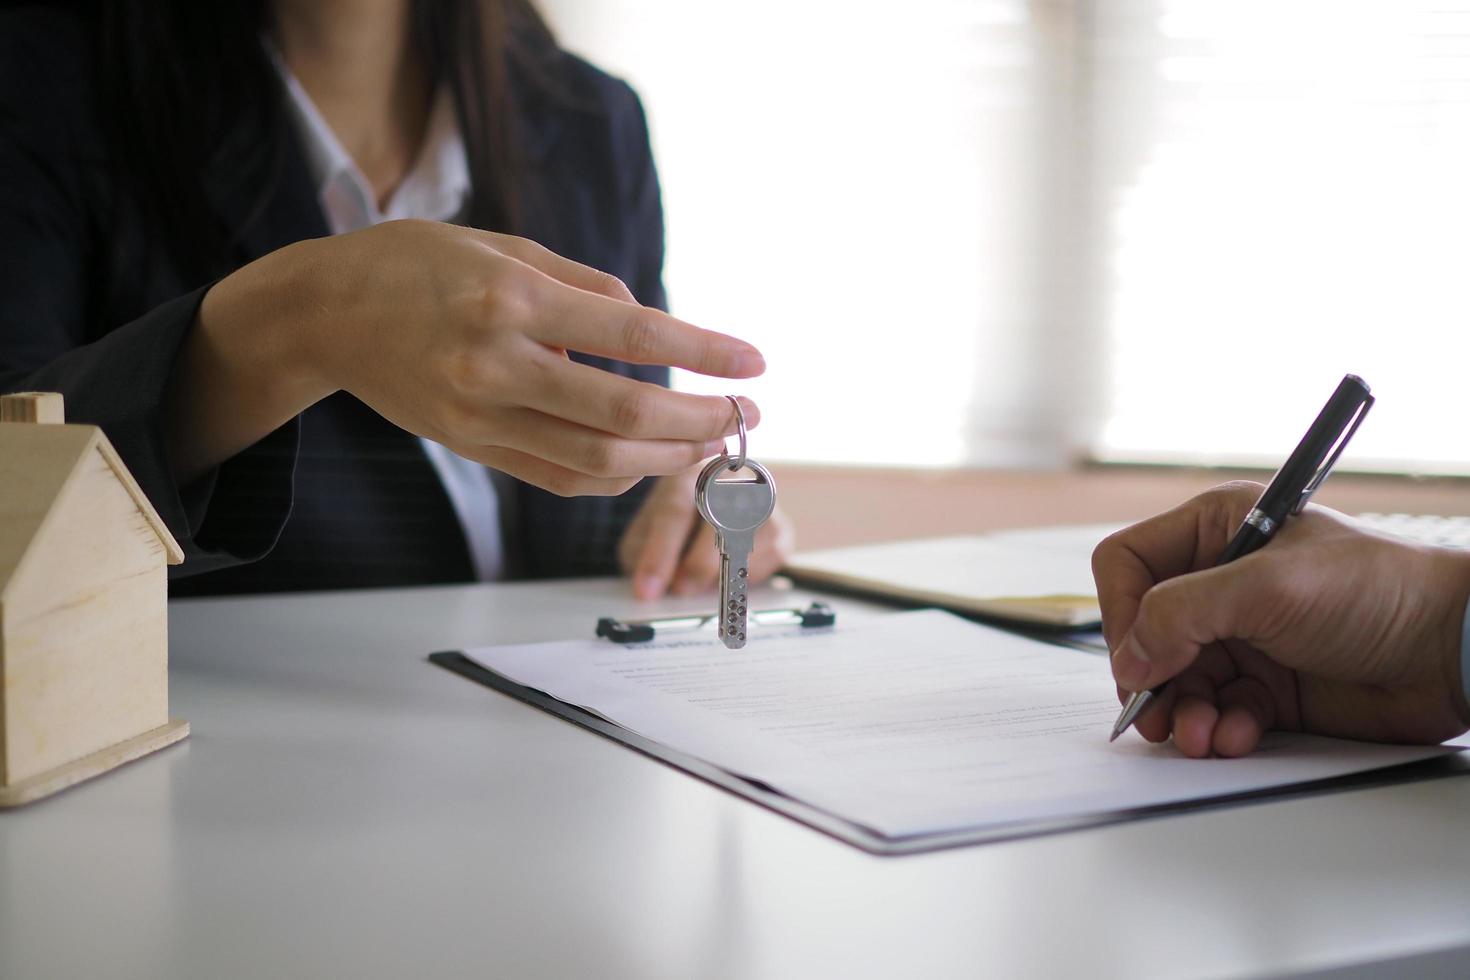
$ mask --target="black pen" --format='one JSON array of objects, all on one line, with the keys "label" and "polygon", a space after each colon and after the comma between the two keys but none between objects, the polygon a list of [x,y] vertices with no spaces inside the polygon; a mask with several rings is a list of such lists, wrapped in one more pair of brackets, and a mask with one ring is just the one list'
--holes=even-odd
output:
[{"label": "black pen", "polygon": [[[1268,543],[1289,516],[1299,514],[1327,476],[1374,402],[1368,385],[1356,375],[1346,375],[1301,441],[1271,481],[1215,563],[1219,567],[1251,553]],[[1135,693],[1129,698],[1113,728],[1109,741],[1116,740],[1163,689],[1161,685],[1153,689]]]}]

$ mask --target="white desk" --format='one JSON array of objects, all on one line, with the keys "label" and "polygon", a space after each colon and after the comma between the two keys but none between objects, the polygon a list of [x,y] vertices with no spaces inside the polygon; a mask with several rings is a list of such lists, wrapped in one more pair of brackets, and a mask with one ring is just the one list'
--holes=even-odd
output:
[{"label": "white desk", "polygon": [[[1470,779],[1458,778],[1264,804],[928,855],[882,859],[861,852],[425,662],[430,649],[587,634],[597,615],[629,610],[620,584],[589,582],[177,603],[172,610],[174,712],[194,723],[190,741],[31,808],[0,815],[0,977],[583,977],[634,978],[1259,975],[1329,968],[1408,957],[1390,972],[1450,976],[1470,970]],[[836,604],[849,619],[864,612],[854,603]]]}]

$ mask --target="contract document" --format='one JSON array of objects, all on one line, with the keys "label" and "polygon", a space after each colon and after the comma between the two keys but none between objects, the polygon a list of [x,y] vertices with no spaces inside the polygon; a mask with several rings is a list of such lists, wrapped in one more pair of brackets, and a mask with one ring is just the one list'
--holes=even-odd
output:
[{"label": "contract document", "polygon": [[1270,734],[1257,754],[1241,759],[1187,760],[1170,745],[1151,745],[1132,732],[1111,745],[1107,736],[1120,708],[1105,657],[1029,639],[926,609],[818,631],[782,630],[753,635],[744,651],[726,651],[712,635],[625,646],[594,640],[467,650],[465,655],[488,670],[651,740],[888,838],[1068,820],[1276,788],[1420,760],[1454,751],[1444,747],[1397,747],[1283,733]]}]

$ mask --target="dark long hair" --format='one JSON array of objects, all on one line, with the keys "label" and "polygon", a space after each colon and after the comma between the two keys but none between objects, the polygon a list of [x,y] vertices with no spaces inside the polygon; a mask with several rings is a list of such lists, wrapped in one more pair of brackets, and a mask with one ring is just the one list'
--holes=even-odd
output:
[{"label": "dark long hair", "polygon": [[[206,201],[203,174],[221,167],[254,202],[257,215],[284,173],[287,122],[278,81],[259,40],[270,24],[267,0],[97,0],[101,111],[117,171],[150,222],[158,223],[174,259],[196,283],[228,271],[236,244]],[[433,82],[450,87],[465,145],[473,188],[467,222],[482,229],[520,231],[522,166],[510,79],[554,90],[554,43],[549,29],[529,0],[412,0],[412,29]]]}]

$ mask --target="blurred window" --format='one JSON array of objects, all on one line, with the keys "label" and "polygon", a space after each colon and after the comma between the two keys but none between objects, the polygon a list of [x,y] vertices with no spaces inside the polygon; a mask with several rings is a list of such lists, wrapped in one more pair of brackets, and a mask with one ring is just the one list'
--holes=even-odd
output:
[{"label": "blurred window", "polygon": [[756,0],[732,7],[675,0],[542,0],[565,43],[635,84],[647,105],[665,191],[668,231],[667,279],[676,315],[757,342],[772,367],[765,379],[734,384],[681,375],[681,388],[756,396],[766,418],[752,446],[762,459],[914,465],[1052,464],[1082,455],[1128,461],[1274,463],[1289,449],[1343,372],[1361,373],[1382,397],[1344,465],[1425,471],[1470,471],[1470,273],[1470,0],[851,0]]},{"label": "blurred window", "polygon": [[1093,133],[1089,167],[1097,213],[1103,222],[1100,327],[1108,338],[1107,389],[1096,446],[1104,459],[1279,463],[1345,371],[1361,374],[1381,397],[1343,464],[1415,471],[1470,471],[1470,68],[1470,3],[1447,0],[1096,0],[1086,11],[1092,56],[1087,87]]}]

